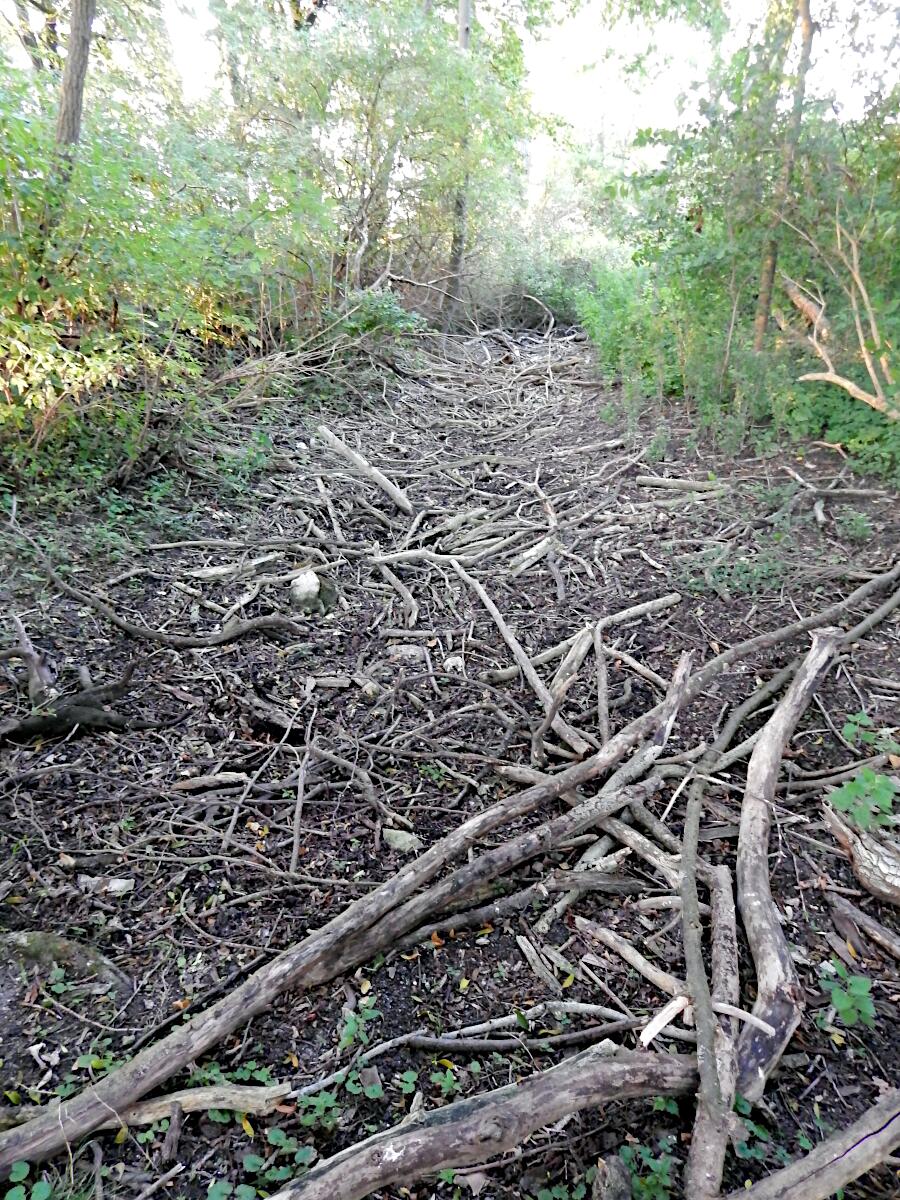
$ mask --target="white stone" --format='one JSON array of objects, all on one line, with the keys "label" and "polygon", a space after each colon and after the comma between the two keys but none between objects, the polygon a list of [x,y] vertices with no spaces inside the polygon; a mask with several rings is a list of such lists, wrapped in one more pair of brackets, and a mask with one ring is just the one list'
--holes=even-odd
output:
[{"label": "white stone", "polygon": [[317,598],[320,591],[320,580],[315,571],[308,570],[297,576],[291,583],[290,587],[292,604],[297,607],[304,607]]}]

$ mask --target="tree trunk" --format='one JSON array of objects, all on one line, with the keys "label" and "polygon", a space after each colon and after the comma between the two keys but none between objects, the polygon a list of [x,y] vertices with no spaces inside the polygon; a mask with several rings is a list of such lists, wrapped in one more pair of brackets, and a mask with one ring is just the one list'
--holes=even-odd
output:
[{"label": "tree trunk", "polygon": [[[458,307],[461,290],[463,264],[465,255],[468,205],[468,175],[467,173],[454,201],[454,215],[449,267],[448,302],[446,307],[444,323],[444,333],[449,332]],[[467,54],[470,45],[473,14],[473,0],[459,0],[458,9],[458,45],[461,51]]]},{"label": "tree trunk", "polygon": [[92,26],[96,10],[96,0],[72,0],[68,48],[62,82],[56,133],[56,144],[65,156],[69,156],[69,148],[79,141],[82,121],[84,86],[88,64]]},{"label": "tree trunk", "polygon": [[48,246],[61,215],[65,194],[74,168],[74,148],[80,139],[85,81],[89,58],[92,26],[96,11],[96,0],[72,0],[67,54],[62,78],[56,132],[56,143],[50,176],[44,217],[40,227],[40,235],[36,258],[39,263],[43,263]]},{"label": "tree trunk", "polygon": [[775,194],[768,236],[763,252],[756,312],[754,323],[754,352],[763,351],[770,317],[778,254],[778,232],[789,197],[794,165],[800,134],[807,76],[810,64],[813,38],[816,28],[811,16],[809,0],[798,0],[797,13],[800,23],[802,39],[791,113],[783,145],[781,170]]}]

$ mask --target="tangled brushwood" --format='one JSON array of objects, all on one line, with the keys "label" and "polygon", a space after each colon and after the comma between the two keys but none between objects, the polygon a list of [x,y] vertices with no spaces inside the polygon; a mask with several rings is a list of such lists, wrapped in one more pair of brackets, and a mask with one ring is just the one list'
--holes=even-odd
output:
[{"label": "tangled brushwood", "polygon": [[[12,957],[63,902],[81,929],[95,929],[108,1001],[81,1016],[59,944],[23,955],[30,986],[6,1040],[35,1039],[6,1092],[0,1166],[23,1180],[35,1164],[71,1155],[100,1130],[95,1165],[159,1135],[144,1195],[175,1182],[177,1194],[231,1195],[221,1135],[193,1138],[191,1114],[239,1114],[232,1134],[251,1141],[237,1195],[350,1200],[483,1164],[474,1192],[526,1162],[522,1146],[575,1146],[573,1113],[614,1129],[640,1098],[696,1098],[684,1132],[684,1196],[825,1198],[885,1161],[900,1142],[900,1094],[891,1081],[809,1151],[743,1188],[728,1152],[751,1138],[741,1114],[760,1101],[801,1028],[801,1059],[812,1054],[806,955],[786,921],[786,886],[804,905],[828,898],[853,964],[898,954],[897,938],[861,901],[869,888],[886,903],[900,900],[900,875],[888,820],[898,748],[864,713],[840,733],[830,712],[844,679],[862,699],[897,687],[881,670],[897,647],[900,574],[889,520],[864,570],[821,556],[847,482],[800,479],[801,487],[775,499],[801,520],[776,585],[761,574],[750,598],[719,567],[759,561],[759,488],[774,466],[750,459],[726,475],[687,457],[647,466],[648,430],[631,427],[596,437],[597,387],[579,337],[492,334],[476,338],[420,336],[385,369],[382,392],[352,413],[281,406],[267,460],[229,503],[210,475],[218,432],[166,540],[153,540],[133,526],[127,559],[101,583],[89,558],[55,544],[21,507],[7,529],[19,613],[28,588],[45,588],[45,607],[22,616],[9,649],[3,805],[18,836],[28,829],[28,872],[15,852]],[[595,1198],[620,1198],[650,1169],[669,1180],[673,1160],[632,1149],[620,1159],[587,1142]],[[43,1012],[68,1023],[65,1054],[106,1034],[109,1054],[87,1054],[88,1086],[57,1090],[64,1065]],[[867,827],[826,795],[863,768],[883,780]],[[847,972],[829,977],[834,1011],[870,1018],[885,1006]],[[340,1116],[338,1089],[361,1105],[382,1097],[389,1071],[396,1102],[376,1119]],[[463,1055],[490,1062],[491,1086],[462,1079]],[[253,407],[229,412],[228,438],[252,435]],[[862,489],[876,522],[893,508],[889,494]],[[433,1064],[434,1095],[420,1080],[421,1062]],[[324,1030],[327,1012],[340,1019],[337,1044]],[[803,725],[813,703],[826,724]],[[207,971],[190,981],[189,954]],[[272,1118],[262,1147],[258,1118]]]}]

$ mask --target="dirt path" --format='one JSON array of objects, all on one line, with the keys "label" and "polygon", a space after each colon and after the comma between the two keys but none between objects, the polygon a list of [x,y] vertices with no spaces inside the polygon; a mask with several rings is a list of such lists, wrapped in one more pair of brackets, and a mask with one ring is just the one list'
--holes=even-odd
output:
[{"label": "dirt path", "polygon": [[[453,344],[449,358],[424,341],[395,357],[380,394],[350,406],[292,399],[261,421],[250,378],[225,416],[186,449],[184,465],[55,525],[18,513],[58,570],[55,584],[28,544],[11,536],[5,550],[5,607],[57,669],[62,694],[115,682],[136,668],[109,705],[131,728],[11,731],[0,768],[0,910],[5,931],[48,930],[103,954],[104,972],[58,949],[0,974],[0,1069],[9,1125],[23,1108],[69,1096],[219,997],[409,863],[414,855],[516,788],[508,769],[565,767],[659,703],[685,650],[700,664],[734,644],[826,607],[893,562],[900,537],[896,497],[845,472],[831,450],[765,457],[744,446],[727,455],[697,443],[677,409],[639,411],[597,385],[582,341],[500,336]],[[619,957],[578,934],[576,916],[612,930],[677,978],[686,970],[671,884],[632,853],[618,855],[606,890],[590,890],[563,912],[559,878],[598,837],[589,829],[531,854],[500,882],[465,894],[395,948],[324,986],[280,997],[270,1012],[243,1023],[167,1089],[227,1083],[288,1086],[260,1116],[212,1110],[185,1117],[177,1139],[166,1118],[75,1150],[75,1190],[67,1189],[65,1155],[49,1168],[62,1197],[101,1178],[106,1196],[135,1196],[180,1165],[159,1194],[189,1197],[270,1194],[305,1165],[395,1124],[413,1104],[428,1108],[504,1085],[600,1038],[612,1020],[625,1046],[667,997]],[[897,962],[837,922],[827,898],[841,894],[897,931],[896,908],[869,902],[820,817],[824,780],[868,761],[888,776],[898,765],[884,749],[900,718],[900,630],[896,610],[841,657],[815,695],[781,763],[770,864],[775,897],[807,1004],[800,1028],[726,1172],[729,1187],[758,1178],[850,1121],[878,1098],[878,1079],[895,1085]],[[381,1195],[472,1195],[579,1200],[599,1156],[631,1146],[635,1196],[679,1196],[693,1101],[649,1098],[592,1109],[541,1131],[491,1164]],[[668,852],[680,847],[689,768],[735,706],[809,645],[802,637],[737,662],[679,715],[666,750],[661,786],[632,817]],[[717,769],[707,788],[700,849],[711,861],[733,866],[746,757]],[[835,1020],[821,976],[833,954],[870,982],[875,1024],[848,1028]],[[11,664],[0,678],[0,722],[28,720],[32,708]],[[896,1181],[888,1167],[846,1190],[847,1198],[895,1195]],[[554,673],[582,629],[585,655],[568,685]],[[848,717],[863,711],[880,743],[840,733]],[[507,1019],[448,1050],[447,1033]],[[530,684],[515,668],[513,636],[537,672]],[[670,1048],[690,1052],[694,1029],[677,1022]],[[753,966],[742,943],[741,978],[753,999]],[[774,699],[741,730],[746,738],[769,716]],[[311,1100],[296,1095],[343,1071]],[[550,1000],[570,1010],[521,1015]],[[591,631],[602,619],[601,672]],[[552,799],[536,811],[542,821],[561,811]],[[359,1054],[392,1042],[365,1066]],[[848,629],[876,600],[848,615]]]}]

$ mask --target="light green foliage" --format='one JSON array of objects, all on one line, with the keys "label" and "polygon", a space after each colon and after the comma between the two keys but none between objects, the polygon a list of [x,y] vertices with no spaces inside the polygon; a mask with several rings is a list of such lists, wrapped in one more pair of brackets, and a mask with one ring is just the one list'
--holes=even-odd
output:
[{"label": "light green foliage", "polygon": [[890,824],[893,816],[893,803],[898,787],[891,778],[864,767],[857,772],[854,777],[833,790],[828,797],[829,803],[848,818],[857,828],[864,831]]},{"label": "light green foliage", "polygon": [[338,1049],[343,1050],[357,1043],[364,1046],[368,1044],[370,1039],[366,1028],[367,1024],[381,1018],[382,1014],[375,1006],[375,996],[370,994],[361,998],[356,1010],[346,1012],[344,1023],[340,1035]]},{"label": "light green foliage", "polygon": [[369,1099],[378,1099],[384,1097],[384,1089],[380,1083],[363,1084],[359,1076],[359,1072],[354,1070],[349,1072],[344,1082],[345,1090],[352,1095],[362,1095]]},{"label": "light green foliage", "polygon": [[377,335],[385,337],[395,337],[420,330],[426,326],[424,318],[404,308],[391,291],[374,290],[355,292],[348,297],[346,314],[325,314],[325,320],[334,319],[348,336]]},{"label": "light green foliage", "polygon": [[763,1162],[771,1158],[782,1166],[789,1160],[789,1156],[783,1146],[776,1145],[768,1128],[752,1119],[752,1104],[739,1094],[735,1097],[734,1110],[740,1116],[745,1132],[745,1138],[735,1144],[735,1152],[738,1158]]},{"label": "light green foliage", "polygon": [[739,547],[723,551],[717,548],[705,549],[681,559],[678,564],[679,579],[684,587],[693,592],[713,591],[725,598],[736,595],[758,595],[780,586],[788,572],[789,565],[785,555],[783,536],[776,532],[768,539],[750,547]]},{"label": "light green foliage", "polygon": [[232,1069],[224,1070],[218,1062],[214,1061],[198,1066],[189,1077],[189,1086],[219,1085],[231,1082],[240,1083],[252,1082],[263,1084],[272,1084],[276,1082],[269,1067],[251,1059]]},{"label": "light green foliage", "polygon": [[[161,11],[109,5],[99,13],[88,75],[83,133],[64,195],[57,195],[53,144],[59,79],[55,71],[14,68],[3,52],[10,26],[0,27],[0,408],[0,438],[6,464],[0,490],[67,474],[92,491],[111,469],[176,435],[182,424],[201,417],[195,385],[211,356],[226,360],[273,349],[303,347],[325,325],[347,338],[399,336],[420,325],[392,290],[386,271],[426,278],[447,261],[455,192],[468,180],[470,239],[511,209],[519,187],[522,140],[529,127],[521,30],[551,19],[550,6],[531,0],[483,5],[469,55],[457,51],[451,14],[438,4],[429,16],[419,0],[347,0],[311,27],[296,29],[281,7],[238,0],[209,6],[226,71],[209,101],[188,107],[178,94]],[[53,201],[53,227],[44,221]]]},{"label": "light green foliage", "polygon": [[832,958],[830,964],[830,973],[823,972],[821,980],[823,989],[828,995],[838,1018],[846,1027],[852,1027],[860,1023],[869,1027],[874,1026],[876,1013],[871,996],[871,981],[864,976],[850,975],[846,967],[837,958]]},{"label": "light green foliage", "polygon": [[336,1127],[341,1116],[342,1111],[340,1101],[336,1092],[323,1090],[301,1098],[297,1110],[303,1109],[300,1116],[300,1123],[305,1126],[330,1130]]},{"label": "light green foliage", "polygon": [[641,1143],[636,1143],[621,1147],[619,1153],[631,1175],[632,1196],[633,1200],[669,1200],[674,1186],[673,1168],[674,1160],[670,1152],[673,1138],[666,1138],[662,1140],[659,1154],[655,1154],[651,1148]]},{"label": "light green foliage", "polygon": [[839,535],[847,540],[865,544],[873,535],[873,528],[866,514],[849,508],[843,508],[835,515],[835,522]]},{"label": "light green foliage", "polygon": [[53,1187],[46,1179],[40,1179],[33,1182],[27,1182],[30,1174],[30,1164],[24,1161],[17,1161],[12,1164],[9,1174],[9,1180],[14,1186],[7,1190],[4,1195],[4,1200],[50,1200],[53,1195]]},{"label": "light green foliage", "polygon": [[848,716],[842,730],[842,736],[852,744],[871,748],[879,753],[900,754],[900,744],[892,736],[890,730],[884,728],[880,729],[875,728],[873,720],[863,711]]},{"label": "light green foliage", "polygon": [[418,1072],[413,1070],[409,1070],[396,1077],[395,1087],[403,1094],[408,1095],[415,1092],[418,1080]]},{"label": "light green foliage", "polygon": [[442,1096],[451,1096],[461,1091],[462,1085],[452,1069],[449,1066],[442,1071],[436,1070],[430,1073],[430,1079],[438,1088]]},{"label": "light green foliage", "polygon": [[540,1188],[536,1194],[536,1200],[583,1200],[587,1193],[587,1187],[589,1180],[583,1178],[570,1186],[564,1183],[556,1184],[549,1188]]},{"label": "light green foliage", "polygon": [[236,1186],[225,1180],[215,1180],[209,1185],[207,1193],[207,1200],[254,1200],[257,1194],[256,1188],[243,1184]]},{"label": "light green foliage", "polygon": [[153,1142],[159,1135],[167,1132],[170,1123],[168,1118],[164,1118],[143,1129],[136,1132],[135,1135],[136,1141],[141,1144]]},{"label": "light green foliage", "polygon": [[[808,340],[810,315],[799,312],[784,284],[785,277],[801,282],[813,304],[825,305],[828,349],[838,373],[868,392],[874,390],[864,358],[884,359],[883,379],[898,377],[900,261],[894,249],[900,190],[895,122],[897,95],[889,86],[870,88],[864,115],[851,120],[825,100],[806,100],[790,195],[776,203],[795,69],[794,5],[771,5],[769,23],[756,27],[753,43],[727,53],[722,41],[707,79],[693,82],[684,107],[694,115],[674,129],[642,129],[624,166],[602,145],[570,172],[570,211],[575,208],[594,262],[590,284],[573,292],[580,319],[596,344],[601,367],[646,395],[683,396],[727,451],[736,451],[750,431],[766,423],[770,442],[785,434],[837,443],[864,469],[900,478],[900,426],[830,382],[801,382],[801,375],[826,369]],[[609,15],[643,22],[650,40],[659,16],[681,16],[703,25],[716,39],[738,7],[616,1],[607,6]],[[821,27],[812,52],[826,37],[840,47],[847,71],[880,58],[862,38],[865,6],[814,14]],[[772,236],[773,212],[785,218],[777,227],[778,265],[772,318],[763,353],[753,351],[753,324],[763,251]],[[559,282],[550,278],[541,297],[558,306]],[[898,404],[896,386],[884,383],[888,401]],[[848,524],[842,532],[862,538],[861,526]]]}]

